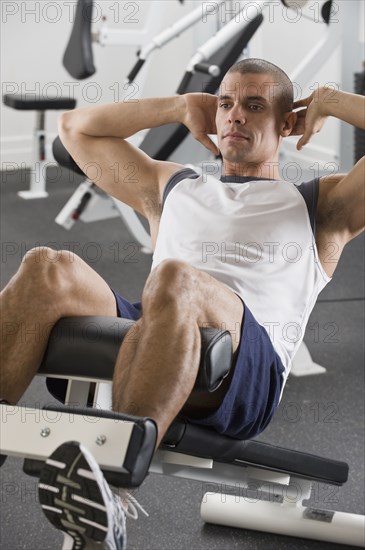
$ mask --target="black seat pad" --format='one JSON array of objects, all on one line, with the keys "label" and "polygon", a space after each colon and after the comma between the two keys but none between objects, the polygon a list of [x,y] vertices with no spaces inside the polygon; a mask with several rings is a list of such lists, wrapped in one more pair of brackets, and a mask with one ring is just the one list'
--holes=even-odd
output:
[{"label": "black seat pad", "polygon": [[[97,380],[112,380],[116,360],[122,341],[126,337],[133,339],[133,328],[136,323],[127,319],[112,317],[104,317],[87,316],[63,318],[57,323],[50,334],[48,346],[38,373],[50,376],[75,377]],[[228,374],[232,364],[232,348],[230,332],[211,328],[201,328],[201,359],[198,374],[195,385],[195,391],[214,391]]]},{"label": "black seat pad", "polygon": [[[337,485],[344,483],[348,475],[348,467],[345,463],[256,441],[242,441],[222,435],[211,429],[193,424],[179,417],[172,425],[163,439],[162,447],[168,449],[187,454],[214,459],[219,462],[230,463],[238,465],[250,465],[275,471],[288,473],[295,476]],[[55,326],[51,334],[40,372],[49,376],[73,376],[103,380],[111,380],[117,355],[122,341],[127,336],[133,338],[134,321],[112,317],[89,317],[73,317],[61,319]],[[214,387],[229,372],[232,356],[230,333],[213,329],[201,329],[202,343],[201,362],[195,390],[200,391]]]},{"label": "black seat pad", "polygon": [[341,485],[347,481],[349,469],[347,463],[322,457],[303,452],[292,450],[266,443],[253,440],[242,441],[218,434],[214,430],[187,422],[182,417],[175,420],[164,437],[161,448],[204,458],[211,458],[219,462],[250,466],[267,469],[325,483],[336,485]]},{"label": "black seat pad", "polygon": [[76,100],[66,97],[58,97],[50,98],[46,96],[36,96],[32,94],[29,97],[18,94],[5,94],[3,97],[3,103],[12,108],[19,110],[34,110],[38,111],[53,110],[70,110],[75,108]]}]

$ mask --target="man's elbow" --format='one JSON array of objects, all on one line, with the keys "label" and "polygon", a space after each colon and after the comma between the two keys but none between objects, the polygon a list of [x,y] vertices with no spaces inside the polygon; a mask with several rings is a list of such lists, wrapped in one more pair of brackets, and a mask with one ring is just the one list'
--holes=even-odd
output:
[{"label": "man's elbow", "polygon": [[77,123],[76,125],[77,116],[75,116],[76,112],[74,109],[70,111],[66,111],[61,114],[58,119],[58,130],[60,138],[61,138],[73,132],[77,131]]}]

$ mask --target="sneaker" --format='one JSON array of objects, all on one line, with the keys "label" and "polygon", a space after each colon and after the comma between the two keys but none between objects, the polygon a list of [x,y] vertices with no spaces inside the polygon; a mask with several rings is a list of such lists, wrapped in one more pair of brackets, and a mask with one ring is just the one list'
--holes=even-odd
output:
[{"label": "sneaker", "polygon": [[[121,497],[114,495],[111,491],[99,466],[89,451],[81,444],[72,441],[60,445],[46,461],[41,473],[39,483],[39,498],[43,511],[48,519],[56,528],[61,530],[68,535],[67,549],[80,550],[90,546],[91,541],[99,543],[101,548],[113,550],[124,550],[126,546],[125,505]],[[70,536],[72,540],[72,546],[70,542]]]}]

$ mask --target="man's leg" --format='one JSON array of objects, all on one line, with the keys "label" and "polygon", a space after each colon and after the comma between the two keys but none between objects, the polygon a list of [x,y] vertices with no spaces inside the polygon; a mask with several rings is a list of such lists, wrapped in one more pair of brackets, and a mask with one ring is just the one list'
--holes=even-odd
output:
[{"label": "man's leg", "polygon": [[[199,368],[201,343],[199,327],[208,326],[231,331],[233,352],[238,349],[244,307],[241,300],[233,292],[210,276],[180,261],[165,260],[149,276],[142,295],[142,317],[123,342],[116,364],[113,383],[113,410],[141,416],[148,416],[156,421],[158,428],[158,437],[157,446],[171,423],[184,406],[189,407],[188,399],[193,388]],[[218,407],[217,396],[213,394],[211,400],[201,405]],[[224,396],[218,393],[219,401]]]},{"label": "man's leg", "polygon": [[[201,345],[199,326],[210,326],[231,331],[233,352],[238,349],[243,313],[243,303],[235,294],[208,275],[197,270],[182,262],[169,260],[164,262],[150,274],[145,286],[142,298],[142,317],[129,332],[123,342],[117,360],[113,384],[113,409],[126,413],[154,418],[158,427],[158,445],[171,422],[184,406],[190,411],[192,406],[190,394],[194,385],[199,366]],[[81,446],[68,442],[57,449],[43,470],[40,487],[40,499],[48,519],[57,527],[66,532],[83,547],[90,548],[90,539],[106,543],[107,547],[124,550],[126,537],[122,510],[128,501],[128,495],[122,493],[120,501],[111,495],[96,463]],[[59,478],[57,468],[61,468],[61,473],[72,472],[72,480],[80,489],[74,489],[69,482]],[[223,395],[215,391],[211,399],[204,403],[207,407],[217,407]],[[72,495],[79,490],[89,498],[78,500],[76,507]],[[84,522],[93,511],[94,515],[92,523]],[[82,468],[74,466],[81,460]],[[52,489],[60,484],[58,493]],[[107,544],[108,539],[113,541],[111,546]]]},{"label": "man's leg", "polygon": [[12,404],[16,404],[30,383],[40,366],[47,344],[50,333],[55,323],[61,318],[67,316],[97,315],[116,316],[116,305],[114,295],[104,280],[79,257],[68,251],[56,251],[42,246],[29,251],[24,257],[18,271],[1,293],[0,297],[1,315],[1,346],[0,397]]}]

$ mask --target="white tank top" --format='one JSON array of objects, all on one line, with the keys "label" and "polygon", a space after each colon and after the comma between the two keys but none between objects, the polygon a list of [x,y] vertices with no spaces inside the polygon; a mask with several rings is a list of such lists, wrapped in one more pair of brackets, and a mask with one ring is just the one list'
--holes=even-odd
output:
[{"label": "white tank top", "polygon": [[238,294],[247,305],[260,325],[266,329],[273,345],[285,368],[284,381],[289,374],[293,358],[303,339],[307,322],[319,294],[331,279],[321,266],[315,241],[315,215],[319,189],[319,179],[297,185],[284,181],[223,176],[220,180],[211,175],[204,174],[200,175],[188,168],[178,172],[171,177],[165,189],[159,231],[151,269],[167,258],[181,260],[209,274]]}]

